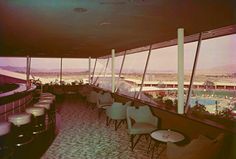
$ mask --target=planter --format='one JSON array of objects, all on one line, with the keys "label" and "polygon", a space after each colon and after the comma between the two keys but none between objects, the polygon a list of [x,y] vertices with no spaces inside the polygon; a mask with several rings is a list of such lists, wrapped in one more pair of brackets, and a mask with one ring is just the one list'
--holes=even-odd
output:
[{"label": "planter", "polygon": [[204,119],[206,115],[205,114],[204,112],[192,111],[191,114],[193,116],[200,119]]},{"label": "planter", "polygon": [[208,115],[206,118],[210,120],[225,126],[228,127],[235,127],[236,125],[236,121],[225,118],[223,118],[219,116],[212,115]]}]

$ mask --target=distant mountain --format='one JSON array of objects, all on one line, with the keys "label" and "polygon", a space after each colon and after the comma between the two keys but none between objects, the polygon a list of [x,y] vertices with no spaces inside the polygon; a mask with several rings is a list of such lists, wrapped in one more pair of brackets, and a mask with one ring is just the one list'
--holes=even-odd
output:
[{"label": "distant mountain", "polygon": [[[224,65],[211,68],[204,69],[202,68],[197,68],[196,71],[197,74],[235,74],[236,72],[236,63],[234,64]],[[24,67],[4,66],[0,66],[1,69],[7,70],[15,72],[25,73],[26,72],[26,68]],[[158,71],[152,68],[148,68],[147,71],[147,73],[151,73],[155,74],[156,73],[177,73],[177,67],[176,70],[169,70],[165,68],[162,71],[159,67]],[[135,73],[142,74],[144,70],[144,68],[140,69],[141,68],[123,68],[122,72],[125,73]],[[31,72],[37,73],[38,72],[58,72],[60,71],[59,67],[58,69],[49,69],[51,68],[45,69],[41,69],[31,68]],[[73,68],[71,69],[63,69],[63,72],[84,72],[89,70],[85,68]],[[190,73],[193,71],[189,70],[185,70],[185,73]],[[120,68],[116,68],[115,71],[118,72],[120,71]],[[110,72],[109,68],[107,68],[107,72]],[[96,71],[97,73],[97,70]]]},{"label": "distant mountain", "polygon": [[7,66],[0,66],[0,68],[6,70],[14,72],[18,72],[25,73],[26,71],[26,67],[21,67]]},{"label": "distant mountain", "polygon": [[[26,71],[26,67],[22,67],[6,66],[0,66],[0,68],[6,70],[10,71],[15,72],[25,73]],[[31,68],[31,72],[37,72],[35,73],[40,72],[58,72],[61,70],[59,69],[39,69]],[[84,68],[77,69],[77,68],[75,69],[63,69],[63,72],[84,72],[89,70],[86,69],[82,69]]]},{"label": "distant mountain", "polygon": [[199,75],[199,73],[204,74],[235,74],[236,72],[236,63],[234,64],[224,65],[210,68],[208,69],[198,69],[196,70]]}]

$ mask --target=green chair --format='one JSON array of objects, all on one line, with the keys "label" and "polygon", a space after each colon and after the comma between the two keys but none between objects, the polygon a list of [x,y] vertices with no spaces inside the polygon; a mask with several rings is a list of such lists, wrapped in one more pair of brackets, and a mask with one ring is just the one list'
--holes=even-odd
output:
[{"label": "green chair", "polygon": [[[119,129],[118,128],[121,124],[121,123],[126,121],[126,111],[127,105],[123,105],[122,103],[114,102],[112,105],[112,106],[106,108],[106,116],[107,114],[106,123],[107,127],[110,123],[112,119],[113,120],[115,121],[115,130]],[[118,122],[119,120],[119,124]]]},{"label": "green chair", "polygon": [[104,107],[105,106],[111,106],[114,101],[114,99],[109,92],[104,92],[106,93],[100,92],[102,93],[99,93],[97,100],[97,107],[100,108]]},{"label": "green chair", "polygon": [[[148,134],[148,137],[150,133],[158,128],[158,117],[154,116],[151,111],[149,107],[150,106],[141,106],[137,107],[129,106],[131,107],[127,107],[127,118],[128,130],[128,134],[130,135],[131,147],[132,151],[140,139],[143,135],[147,136]],[[138,138],[134,144],[134,139],[137,134]]]},{"label": "green chair", "polygon": [[98,98],[98,93],[97,92],[93,90],[94,91],[91,91],[87,97],[87,101],[90,105],[94,106],[92,105],[96,105]]},{"label": "green chair", "polygon": [[114,99],[109,92],[102,92],[98,94],[97,102],[95,103],[97,103],[98,113],[98,117],[100,117],[102,112],[108,107],[112,105],[114,101]]}]

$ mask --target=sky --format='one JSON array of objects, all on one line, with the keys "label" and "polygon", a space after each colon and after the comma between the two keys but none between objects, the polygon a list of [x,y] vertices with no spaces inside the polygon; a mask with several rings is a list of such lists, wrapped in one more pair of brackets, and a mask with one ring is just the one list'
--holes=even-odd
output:
[{"label": "sky", "polygon": [[[232,34],[234,35],[229,35],[207,40],[203,40],[201,46],[198,62],[197,68],[202,69],[227,68],[229,67],[229,71],[236,72],[236,34]],[[158,71],[163,72],[167,71],[176,72],[177,70],[177,46],[173,46],[169,47],[159,49],[152,50],[148,68],[149,71]],[[129,55],[127,55],[124,65],[124,71],[130,71],[138,70],[143,71],[146,62],[147,56],[147,51],[143,52]],[[59,69],[60,65],[60,58],[32,58],[31,67],[35,69]],[[197,45],[197,41],[192,43],[185,44],[184,52],[185,70],[191,70],[193,63]],[[63,58],[63,69],[88,69],[88,59],[81,59]],[[18,58],[0,57],[0,66],[5,66],[26,67],[26,58]],[[101,69],[106,65],[107,60],[98,60],[97,67],[101,68],[96,70],[97,72]],[[116,58],[116,69],[120,68],[122,57]],[[108,66],[110,69],[111,65],[110,59]],[[93,59],[93,63],[96,61]],[[94,67],[92,63],[92,68]]]}]

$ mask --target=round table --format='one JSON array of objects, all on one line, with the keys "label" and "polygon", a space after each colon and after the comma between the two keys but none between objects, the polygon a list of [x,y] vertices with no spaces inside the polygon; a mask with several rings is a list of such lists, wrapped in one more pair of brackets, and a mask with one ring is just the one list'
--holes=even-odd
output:
[{"label": "round table", "polygon": [[[153,154],[156,146],[158,149],[158,151],[161,144],[166,144],[168,142],[177,143],[184,140],[185,139],[184,135],[179,132],[177,132],[173,130],[168,129],[166,130],[159,130],[153,131],[150,135],[151,139],[148,150],[150,147],[152,139],[153,141],[154,139],[155,143],[152,150],[152,157],[153,159]],[[159,152],[157,157],[161,155],[160,154],[165,150],[164,148]]]}]

